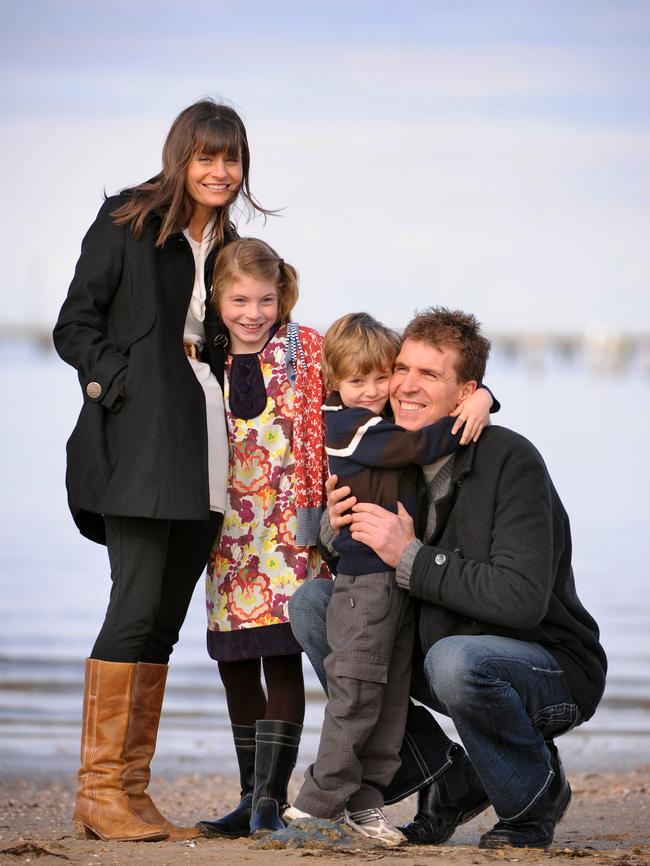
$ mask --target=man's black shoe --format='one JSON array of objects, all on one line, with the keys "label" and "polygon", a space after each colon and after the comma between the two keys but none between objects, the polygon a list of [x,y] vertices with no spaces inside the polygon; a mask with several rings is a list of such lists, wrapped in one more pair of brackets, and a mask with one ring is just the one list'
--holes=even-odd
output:
[{"label": "man's black shoe", "polygon": [[448,753],[452,763],[444,772],[431,783],[418,792],[418,810],[412,822],[399,828],[412,844],[442,844],[450,838],[458,826],[468,821],[488,807],[490,803],[479,779],[467,755],[459,745],[454,743]]},{"label": "man's black shoe", "polygon": [[506,846],[540,848],[548,848],[553,840],[555,827],[567,810],[571,797],[571,789],[565,776],[558,752],[553,742],[546,743],[551,756],[551,765],[554,775],[549,786],[539,799],[515,820],[499,820],[495,826],[481,837],[479,847],[486,849],[500,848]]}]

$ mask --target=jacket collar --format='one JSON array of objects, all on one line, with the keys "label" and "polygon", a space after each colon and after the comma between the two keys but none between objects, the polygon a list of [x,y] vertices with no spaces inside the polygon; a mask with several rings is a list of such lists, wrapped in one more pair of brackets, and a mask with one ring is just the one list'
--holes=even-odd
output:
[{"label": "jacket collar", "polygon": [[[476,449],[476,442],[468,445],[459,447],[454,456],[454,463],[449,490],[436,504],[436,526],[433,536],[426,542],[434,545],[438,543],[444,532],[456,498],[466,478],[472,470]],[[426,498],[419,503],[419,508],[429,509],[428,500]],[[426,509],[423,513],[427,513]]]},{"label": "jacket collar", "polygon": [[459,447],[455,454],[451,482],[451,486],[462,486],[464,479],[472,470],[476,451],[477,443],[473,442],[468,445]]}]

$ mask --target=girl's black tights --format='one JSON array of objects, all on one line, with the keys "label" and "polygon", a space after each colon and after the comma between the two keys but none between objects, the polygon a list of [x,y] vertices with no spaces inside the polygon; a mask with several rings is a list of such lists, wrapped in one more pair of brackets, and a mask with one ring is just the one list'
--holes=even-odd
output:
[{"label": "girl's black tights", "polygon": [[[304,719],[305,703],[304,685],[301,653],[232,662],[218,661],[219,671],[224,685],[231,723],[239,725],[254,725],[257,720],[262,719],[279,720],[302,724]],[[266,695],[263,688],[261,677],[262,667],[266,686]]]}]

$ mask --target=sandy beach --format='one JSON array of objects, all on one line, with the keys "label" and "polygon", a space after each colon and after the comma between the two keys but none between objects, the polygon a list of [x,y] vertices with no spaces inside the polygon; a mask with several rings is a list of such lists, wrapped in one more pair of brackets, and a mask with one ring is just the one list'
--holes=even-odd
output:
[{"label": "sandy beach", "polygon": [[[174,866],[179,863],[206,866],[217,864],[304,864],[304,857],[318,857],[322,866],[330,866],[350,857],[358,861],[382,860],[387,864],[400,862],[401,866],[466,866],[501,862],[567,864],[576,859],[615,866],[647,866],[650,862],[650,765],[625,773],[586,773],[569,776],[574,795],[569,811],[557,829],[555,842],[549,852],[523,850],[481,851],[477,846],[479,835],[494,824],[494,814],[490,809],[459,829],[446,846],[410,846],[390,851],[383,848],[362,851],[292,850],[263,850],[252,840],[199,839],[189,842],[117,843],[74,839],[71,818],[75,781],[70,775],[3,780],[0,804],[0,864],[22,864],[38,861],[39,866],[59,866],[66,862],[88,866]],[[237,781],[231,776],[204,776],[195,774],[157,780],[150,789],[162,811],[178,823],[192,825],[197,819],[216,816],[227,810],[237,800]],[[386,810],[396,824],[406,820],[415,812],[415,797]],[[295,777],[289,793],[295,795],[299,782]]]},{"label": "sandy beach", "polygon": [[[493,365],[494,383],[505,407],[514,407],[514,415],[502,421],[529,436],[540,447],[571,511],[575,545],[575,564],[581,598],[599,622],[610,661],[606,694],[594,718],[560,739],[559,747],[574,790],[573,801],[549,853],[483,852],[476,848],[480,834],[496,821],[489,810],[458,830],[449,845],[356,854],[258,850],[248,841],[199,840],[192,848],[182,843],[108,843],[73,840],[71,819],[81,711],[83,662],[100,623],[108,589],[106,554],[99,546],[81,543],[70,519],[63,494],[64,444],[78,410],[78,386],[68,370],[54,358],[11,352],[0,367],[0,380],[8,407],[33,397],[31,416],[5,412],[5,454],[11,456],[4,520],[0,522],[0,582],[4,615],[0,649],[0,863],[78,864],[171,866],[177,864],[303,863],[303,856],[318,856],[329,864],[344,857],[401,861],[407,866],[502,862],[566,863],[577,858],[600,863],[650,865],[650,650],[647,638],[650,613],[646,591],[650,536],[644,511],[647,469],[639,464],[646,437],[644,424],[629,426],[627,444],[616,457],[626,508],[613,510],[599,493],[602,480],[591,470],[602,462],[603,445],[591,432],[602,426],[602,405],[647,405],[647,382],[635,379],[605,381],[564,370],[536,380],[504,365]],[[236,802],[235,758],[225,699],[214,664],[205,657],[205,601],[199,587],[172,660],[151,789],[164,814],[185,824],[222,814]],[[323,697],[313,673],[306,664],[307,710],[299,760],[292,787],[295,795],[304,765],[315,757],[322,723]],[[564,406],[576,419],[582,469],[576,464],[576,448],[566,448],[566,433],[547,409]],[[395,822],[407,821],[415,812],[414,800],[388,810]],[[34,501],[46,503],[39,515],[38,544],[33,535]],[[37,479],[37,493],[24,481]],[[48,420],[47,436],[43,435],[42,417]]]}]

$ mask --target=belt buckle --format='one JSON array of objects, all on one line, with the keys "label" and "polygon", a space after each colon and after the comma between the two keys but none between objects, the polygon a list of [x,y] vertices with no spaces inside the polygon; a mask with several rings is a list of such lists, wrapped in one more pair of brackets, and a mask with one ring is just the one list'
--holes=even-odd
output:
[{"label": "belt buckle", "polygon": [[194,360],[201,361],[201,353],[200,349],[198,345],[194,343],[186,341],[183,341],[184,350],[186,355]]}]

